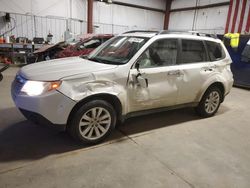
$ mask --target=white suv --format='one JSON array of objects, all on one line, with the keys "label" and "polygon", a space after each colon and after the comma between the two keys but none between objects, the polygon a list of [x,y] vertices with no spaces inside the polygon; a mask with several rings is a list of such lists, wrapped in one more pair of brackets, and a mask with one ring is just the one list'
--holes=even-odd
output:
[{"label": "white suv", "polygon": [[162,32],[132,31],[120,35],[111,39],[99,47],[87,57],[77,57],[61,59],[33,64],[23,67],[18,73],[12,85],[12,96],[15,103],[27,119],[37,122],[46,122],[67,129],[74,138],[85,143],[96,143],[104,139],[118,123],[131,116],[145,114],[170,109],[190,106],[195,108],[200,116],[209,117],[215,114],[224,98],[229,92],[233,83],[232,73],[230,69],[231,59],[222,42],[218,39],[201,36],[197,33],[183,33],[163,31]]}]

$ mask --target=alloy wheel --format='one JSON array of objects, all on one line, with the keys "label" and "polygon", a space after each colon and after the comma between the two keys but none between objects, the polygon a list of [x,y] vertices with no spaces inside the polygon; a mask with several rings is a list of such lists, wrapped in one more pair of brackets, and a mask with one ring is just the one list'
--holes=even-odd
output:
[{"label": "alloy wheel", "polygon": [[81,136],[88,140],[96,140],[102,137],[109,129],[111,125],[111,114],[105,108],[99,107],[95,107],[90,109],[85,113],[84,113],[79,123],[79,129]]},{"label": "alloy wheel", "polygon": [[211,92],[208,96],[205,101],[205,111],[210,114],[214,112],[214,110],[215,112],[220,103],[220,96],[218,92],[216,91],[212,91],[214,92]]}]

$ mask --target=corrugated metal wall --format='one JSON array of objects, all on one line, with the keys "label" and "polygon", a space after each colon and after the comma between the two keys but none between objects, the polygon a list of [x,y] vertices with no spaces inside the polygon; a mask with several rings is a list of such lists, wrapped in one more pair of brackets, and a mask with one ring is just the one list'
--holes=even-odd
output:
[{"label": "corrugated metal wall", "polygon": [[[14,24],[14,19],[16,23],[16,28],[10,34],[27,37],[31,39],[36,36],[45,38],[50,31],[54,35],[53,42],[57,42],[61,40],[66,29],[70,28],[71,33],[76,34],[86,33],[87,29],[86,21],[87,19],[87,0],[21,0],[17,1],[1,0],[0,12],[10,12],[12,17],[11,22],[6,24],[0,18],[0,34],[11,28]],[[250,0],[231,0],[232,4],[231,13],[228,17],[229,4],[230,0],[173,0],[171,10],[188,7],[202,6],[212,4],[228,2],[228,4],[223,6],[195,10],[175,11],[170,13],[169,29],[198,30],[210,33],[216,33],[223,34],[225,31],[232,32],[242,31],[241,32],[249,31],[250,20],[249,19]],[[93,17],[94,33],[112,33],[116,34],[133,29],[162,29],[164,21],[164,13],[155,11],[129,7],[113,4],[106,4],[102,2],[94,1],[94,13]],[[133,4],[158,9],[164,10],[166,6],[166,0],[124,0],[120,2]]]},{"label": "corrugated metal wall", "polygon": [[[9,23],[5,23],[1,17],[0,20],[0,34],[4,33],[9,30],[13,27],[15,26],[15,29],[5,35],[11,36],[12,34],[16,37],[26,37],[30,39],[32,39],[35,37],[43,37],[45,40],[49,33],[53,34],[53,38],[52,42],[54,42],[63,41],[64,37],[64,33],[68,27],[67,26],[68,24],[71,29],[71,32],[77,35],[81,34],[86,33],[86,22],[72,19],[61,18],[50,16],[45,17],[41,16],[28,15],[16,13],[12,13],[10,14],[11,20]],[[6,13],[2,13],[3,16]]]},{"label": "corrugated metal wall", "polygon": [[[175,29],[196,30],[203,31],[209,33],[219,33],[223,34],[225,29],[225,25],[227,17],[228,9],[228,5],[224,6],[203,9],[197,10],[191,10],[175,12],[171,12],[170,16],[169,29]],[[174,0],[172,3],[171,9],[185,8],[189,7],[202,6],[217,3],[225,2],[225,0],[187,0],[189,1],[183,0]]]},{"label": "corrugated metal wall", "polygon": [[[67,25],[70,29],[71,33],[78,34],[87,33],[87,27],[86,23],[87,17],[87,0],[19,0],[17,1],[1,0],[0,15],[4,15],[4,12],[10,12],[12,17],[11,22],[6,24],[0,18],[0,34],[8,30],[16,23],[16,28],[10,33],[7,35],[23,36],[31,39],[34,37],[42,37],[46,38],[47,34],[50,32],[54,35],[53,42],[57,42],[63,39],[63,35],[67,28]],[[164,13],[117,5],[94,1],[94,9],[93,13],[94,23],[94,33],[112,33],[117,34],[132,29],[163,29]],[[161,9],[164,9],[165,5],[165,0],[123,0],[122,2],[128,3]]]},{"label": "corrugated metal wall", "polygon": [[[147,10],[122,6],[114,4],[108,5],[104,3],[99,2],[95,2],[94,5],[94,26],[98,27],[97,32],[104,32],[108,31],[114,33],[119,33],[123,32],[127,30],[136,29],[157,29],[161,30],[163,27],[164,18],[164,14],[163,13]],[[145,3],[144,2],[144,6],[150,6]],[[160,2],[164,5],[165,6],[164,2]],[[136,3],[136,1],[132,3]]]},{"label": "corrugated metal wall", "polygon": [[[191,7],[208,5],[220,3],[228,3],[228,5],[201,9],[197,10],[193,10],[175,11],[170,13],[170,18],[169,29],[197,30],[202,31],[209,33],[213,33],[222,34],[229,32],[237,32],[242,33],[249,32],[250,20],[249,14],[250,6],[250,0],[187,0],[173,0],[172,4],[171,9],[175,9]],[[232,6],[230,11],[229,6],[229,1]],[[229,15],[228,12],[232,12]]]}]

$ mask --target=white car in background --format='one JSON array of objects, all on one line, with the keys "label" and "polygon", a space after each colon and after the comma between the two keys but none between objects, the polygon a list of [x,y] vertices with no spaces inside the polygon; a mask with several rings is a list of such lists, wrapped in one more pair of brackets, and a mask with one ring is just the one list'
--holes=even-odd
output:
[{"label": "white car in background", "polygon": [[27,119],[37,122],[46,122],[66,129],[75,139],[85,143],[95,144],[101,141],[110,133],[117,123],[129,117],[181,107],[195,107],[198,114],[204,117],[213,116],[217,111],[224,98],[230,91],[233,81],[230,65],[232,61],[221,40],[210,37],[199,36],[195,33],[140,31],[132,31],[120,35],[111,39],[99,47],[87,57],[77,57],[60,59],[28,65],[20,69],[12,85],[12,96],[16,105]]}]

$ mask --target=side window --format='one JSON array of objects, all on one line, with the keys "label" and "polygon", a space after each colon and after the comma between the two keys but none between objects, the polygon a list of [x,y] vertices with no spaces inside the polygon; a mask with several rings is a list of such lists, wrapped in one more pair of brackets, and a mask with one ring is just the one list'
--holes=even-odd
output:
[{"label": "side window", "polygon": [[169,66],[174,65],[176,64],[177,50],[177,39],[162,39],[160,40],[159,40],[150,45],[146,51],[141,55],[138,62],[140,66],[140,68],[146,68],[164,66]]},{"label": "side window", "polygon": [[206,42],[206,43],[208,51],[209,56],[212,62],[213,61],[214,61],[225,58],[225,54],[220,44],[215,42],[207,41]]},{"label": "side window", "polygon": [[248,42],[243,50],[243,51],[241,55],[241,61],[246,63],[250,63],[250,42]]},{"label": "side window", "polygon": [[206,53],[203,42],[198,40],[187,40],[183,39],[182,42],[182,47],[181,62],[182,64],[193,63],[199,62],[203,62],[207,61],[206,54]]}]

